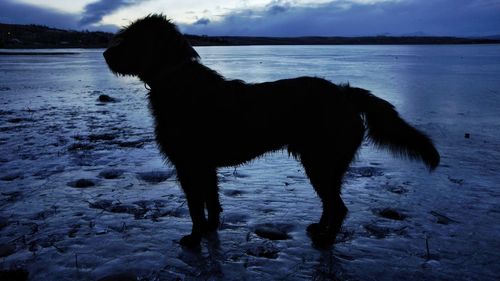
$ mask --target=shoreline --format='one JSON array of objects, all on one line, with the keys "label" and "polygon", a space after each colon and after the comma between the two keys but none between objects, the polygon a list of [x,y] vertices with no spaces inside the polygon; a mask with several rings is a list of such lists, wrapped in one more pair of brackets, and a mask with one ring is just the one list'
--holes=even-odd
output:
[{"label": "shoreline", "polygon": [[[465,43],[389,43],[343,43],[331,44],[323,43],[325,44],[292,43],[275,44],[269,43],[270,44],[262,43],[251,43],[251,42],[239,44],[192,44],[193,47],[216,47],[249,46],[446,46],[475,45],[500,45],[500,40],[497,42]],[[91,50],[106,49],[108,46],[95,46],[91,47],[79,46],[24,46],[20,47],[4,47],[0,48],[0,55],[76,55],[81,53],[79,52],[56,52],[42,51],[45,50],[75,50],[73,49]],[[43,50],[34,52],[29,50]],[[27,50],[25,51],[18,51],[20,50]]]}]

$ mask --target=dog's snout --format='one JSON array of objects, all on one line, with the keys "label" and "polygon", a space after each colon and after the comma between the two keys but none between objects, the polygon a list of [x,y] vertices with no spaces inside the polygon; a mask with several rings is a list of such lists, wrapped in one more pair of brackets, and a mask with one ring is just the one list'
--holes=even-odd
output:
[{"label": "dog's snout", "polygon": [[109,49],[108,49],[104,51],[103,54],[104,58],[107,59],[108,59],[109,55]]},{"label": "dog's snout", "polygon": [[116,54],[116,52],[113,47],[111,47],[107,49],[103,52],[103,55],[106,61],[108,61],[113,58],[114,54],[115,52]]},{"label": "dog's snout", "polygon": [[108,47],[103,53],[103,55],[105,59],[109,59],[112,55],[114,49],[115,49],[120,45],[123,40],[124,39],[115,37],[109,42]]},{"label": "dog's snout", "polygon": [[123,38],[116,37],[114,38],[109,42],[108,47],[109,48],[115,47],[121,44],[123,40]]},{"label": "dog's snout", "polygon": [[110,48],[108,48],[103,52],[103,56],[107,59],[109,59],[113,54],[115,52],[111,46]]}]

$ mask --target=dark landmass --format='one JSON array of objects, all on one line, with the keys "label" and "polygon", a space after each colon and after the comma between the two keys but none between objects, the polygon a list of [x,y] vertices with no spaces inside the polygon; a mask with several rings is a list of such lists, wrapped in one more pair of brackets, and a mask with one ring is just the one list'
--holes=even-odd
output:
[{"label": "dark landmass", "polygon": [[114,34],[103,32],[76,31],[70,30],[65,30],[36,25],[27,25],[5,24],[0,23],[0,48],[85,48],[102,48],[106,46],[113,35]]},{"label": "dark landmass", "polygon": [[229,36],[222,36],[212,37],[206,36],[186,35],[194,46],[214,46],[221,45],[225,46],[238,45],[387,45],[410,44],[496,44],[500,43],[500,39],[480,38],[439,37],[427,36],[374,36],[352,37],[321,37],[317,36],[299,37],[251,37]]},{"label": "dark landmass", "polygon": [[0,51],[0,55],[28,55],[32,56],[41,55],[76,55],[80,53],[76,52],[56,52],[52,51],[48,52],[41,52],[37,51],[37,52],[26,51],[18,52],[14,51],[10,51],[4,52],[6,51]]},{"label": "dark landmass", "polygon": [[[500,44],[500,38],[495,36],[480,38],[440,37],[426,36],[376,36],[354,37],[321,37],[317,36],[301,37],[254,37],[232,36],[208,36],[186,35],[186,36],[194,46],[225,46],[248,45],[360,45],[360,44],[371,45],[412,44]],[[65,30],[36,25],[27,25],[5,24],[0,23],[0,48],[19,49],[44,48],[105,48],[113,35],[113,33]],[[1,54],[16,54],[18,53],[5,52]]]}]

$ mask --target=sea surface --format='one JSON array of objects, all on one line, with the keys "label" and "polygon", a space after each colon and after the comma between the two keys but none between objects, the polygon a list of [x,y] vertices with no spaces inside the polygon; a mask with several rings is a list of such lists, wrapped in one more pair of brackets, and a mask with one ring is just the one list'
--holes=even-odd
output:
[{"label": "sea surface", "polygon": [[[301,167],[286,152],[270,154],[244,166],[219,170],[220,194],[224,210],[219,235],[203,241],[201,253],[183,250],[178,243],[181,236],[189,232],[191,224],[183,195],[175,179],[175,170],[164,161],[155,144],[144,84],[134,77],[116,77],[109,71],[102,57],[103,50],[76,49],[60,50],[20,50],[32,53],[58,52],[52,55],[0,55],[0,270],[27,272],[30,280],[92,280],[124,274],[138,280],[500,280],[500,71],[500,45],[393,45],[387,46],[262,46],[196,47],[202,62],[230,79],[240,79],[253,83],[303,76],[314,76],[367,89],[395,105],[401,116],[433,138],[442,158],[441,165],[431,175],[422,164],[398,159],[365,143],[345,178],[342,197],[350,211],[336,245],[327,251],[314,248],[305,232],[306,226],[319,218],[321,206]],[[271,240],[256,234],[268,228],[287,233],[289,240]],[[113,97],[113,102],[98,101],[101,94]]]}]

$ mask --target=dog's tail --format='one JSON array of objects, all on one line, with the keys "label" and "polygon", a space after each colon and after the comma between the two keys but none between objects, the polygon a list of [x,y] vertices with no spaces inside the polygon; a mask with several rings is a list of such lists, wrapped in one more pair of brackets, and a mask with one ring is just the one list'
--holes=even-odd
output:
[{"label": "dog's tail", "polygon": [[346,86],[348,98],[364,117],[365,122],[367,129],[369,138],[376,146],[390,150],[394,155],[415,160],[422,160],[431,171],[437,167],[440,161],[440,156],[429,137],[410,125],[401,118],[393,105],[386,101],[375,96],[368,91],[363,89]]}]

